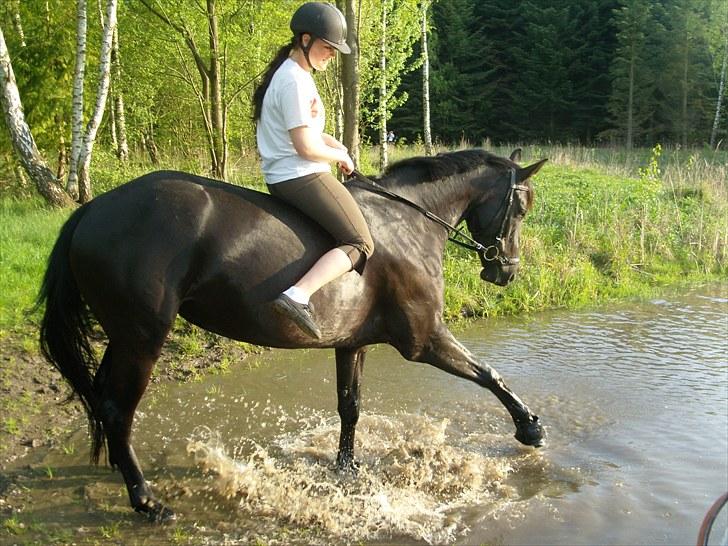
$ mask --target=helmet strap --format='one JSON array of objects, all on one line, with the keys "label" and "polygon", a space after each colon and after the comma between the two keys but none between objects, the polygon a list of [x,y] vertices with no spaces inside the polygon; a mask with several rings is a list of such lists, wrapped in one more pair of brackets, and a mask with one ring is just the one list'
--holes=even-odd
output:
[{"label": "helmet strap", "polygon": [[316,38],[315,36],[307,32],[310,38],[308,45],[304,45],[302,35],[299,38],[300,45],[307,63],[308,65],[314,73],[317,71],[311,63],[309,56],[309,52]]}]

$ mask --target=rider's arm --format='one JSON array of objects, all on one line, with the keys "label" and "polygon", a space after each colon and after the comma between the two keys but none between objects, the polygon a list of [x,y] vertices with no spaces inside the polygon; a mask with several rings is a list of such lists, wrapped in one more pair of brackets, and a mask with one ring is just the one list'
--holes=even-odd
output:
[{"label": "rider's arm", "polygon": [[326,133],[322,133],[321,137],[326,145],[330,146],[330,147],[344,150],[348,152],[348,150],[341,142],[331,135]]},{"label": "rider's arm", "polygon": [[[301,126],[289,130],[293,145],[298,155],[307,160],[331,163],[334,162],[340,165],[343,169],[347,173],[353,170],[353,163],[348,153],[345,148],[333,147],[327,144],[323,135],[306,126]],[[332,136],[325,135],[334,140]]]}]

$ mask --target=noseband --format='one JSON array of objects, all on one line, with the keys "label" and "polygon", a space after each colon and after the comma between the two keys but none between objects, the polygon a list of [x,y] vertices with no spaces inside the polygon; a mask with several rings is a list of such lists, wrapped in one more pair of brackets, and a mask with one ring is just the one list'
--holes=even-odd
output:
[{"label": "noseband", "polygon": [[[446,228],[449,233],[449,240],[467,249],[477,252],[485,262],[497,261],[503,266],[515,265],[519,264],[519,258],[507,256],[504,250],[504,240],[508,226],[509,218],[513,205],[515,191],[529,191],[528,186],[516,184],[516,169],[510,168],[511,175],[510,186],[501,208],[506,207],[505,213],[502,220],[499,233],[495,240],[494,244],[486,247],[464,233],[460,230],[419,205],[385,188],[356,170],[352,171],[351,178],[356,178],[366,183],[366,188],[373,192],[381,194],[408,205],[421,213],[430,220]],[[466,242],[455,239],[459,237],[463,238]]]},{"label": "noseband", "polygon": [[[505,212],[503,216],[498,234],[495,239],[495,243],[487,247],[481,252],[481,256],[485,262],[495,261],[499,262],[502,266],[510,266],[517,265],[520,260],[518,257],[506,256],[505,251],[504,244],[512,209],[514,202],[514,196],[516,191],[529,191],[528,186],[516,183],[516,173],[515,169],[510,169],[511,174],[510,185],[503,202],[501,209],[505,206]],[[473,232],[476,236],[483,231]]]}]

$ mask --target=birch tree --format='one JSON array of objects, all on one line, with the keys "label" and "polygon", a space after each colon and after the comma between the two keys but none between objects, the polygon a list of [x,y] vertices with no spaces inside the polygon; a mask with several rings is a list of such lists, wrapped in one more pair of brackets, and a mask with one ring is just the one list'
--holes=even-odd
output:
[{"label": "birch tree", "polygon": [[387,26],[388,0],[381,1],[381,21],[379,51],[380,55],[379,60],[380,75],[379,80],[379,107],[378,111],[379,117],[380,166],[382,172],[386,169],[388,162],[387,151],[387,46]]},{"label": "birch tree", "polygon": [[423,129],[425,152],[427,156],[433,155],[433,151],[430,115],[429,69],[430,69],[428,45],[428,41],[427,37],[428,31],[427,15],[430,2],[427,0],[422,0],[420,5],[421,11],[421,45],[422,67],[422,96],[423,118]]},{"label": "birch tree", "polygon": [[116,156],[123,162],[127,161],[129,155],[125,116],[124,99],[123,93],[121,88],[122,76],[121,62],[119,49],[118,28],[114,27],[111,60],[115,83],[114,90],[112,97],[113,126],[115,130],[116,140]]},{"label": "birch tree", "polygon": [[71,148],[67,186],[68,193],[75,198],[79,196],[78,181],[78,164],[83,136],[84,85],[86,60],[87,20],[87,9],[86,0],[77,0],[76,27],[76,51],[72,98],[71,133]]},{"label": "birch tree", "polygon": [[722,104],[724,96],[726,84],[726,76],[728,61],[728,9],[726,9],[726,18],[723,27],[724,44],[722,60],[722,66],[720,74],[717,99],[716,101],[715,114],[712,126],[710,141],[710,147],[715,149],[717,137],[721,116]]},{"label": "birch tree", "polygon": [[[362,20],[377,21],[377,23],[369,25],[360,33],[360,39],[368,45],[363,51],[359,74],[361,82],[361,112],[360,117],[364,132],[368,133],[381,143],[386,134],[388,122],[394,110],[406,102],[410,94],[401,87],[402,76],[419,68],[420,56],[413,56],[413,47],[420,39],[419,11],[418,0],[380,0],[375,2],[368,2]],[[399,128],[390,126],[396,133]]]},{"label": "birch tree", "polygon": [[[102,120],[108,94],[110,79],[110,62],[114,28],[116,23],[117,0],[107,0],[104,25],[101,41],[101,48],[99,62],[99,80],[94,110],[83,132],[79,150],[75,160],[77,170],[78,190],[78,200],[82,203],[90,201],[93,196],[89,172],[93,149],[98,129]],[[85,0],[78,0],[84,3],[85,12]],[[75,198],[75,193],[70,192]]]},{"label": "birch tree", "polygon": [[20,40],[21,47],[26,47],[25,35],[20,14],[20,0],[10,0],[9,5],[10,10],[14,28]]},{"label": "birch tree", "polygon": [[74,203],[63,190],[37,148],[29,127],[26,122],[18,89],[9,54],[2,29],[0,26],[0,82],[1,100],[6,127],[8,128],[13,147],[25,170],[42,196],[51,204],[55,206],[66,206]]},{"label": "birch tree", "polygon": [[221,54],[219,46],[218,18],[216,0],[206,0],[204,14],[207,21],[207,38],[208,44],[207,59],[196,41],[191,27],[178,12],[174,19],[153,0],[141,0],[142,4],[152,13],[180,35],[193,57],[201,84],[199,88],[187,73],[183,78],[193,87],[200,106],[210,154],[212,175],[219,178],[225,178],[227,154],[227,141],[225,112],[226,108],[223,99],[221,63]]}]

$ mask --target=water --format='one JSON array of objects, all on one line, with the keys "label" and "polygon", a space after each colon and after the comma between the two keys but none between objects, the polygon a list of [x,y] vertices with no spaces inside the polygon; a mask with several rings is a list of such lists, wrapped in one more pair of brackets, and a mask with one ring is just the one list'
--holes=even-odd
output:
[{"label": "water", "polygon": [[[694,544],[702,518],[714,500],[728,489],[728,292],[724,285],[639,304],[629,304],[582,312],[555,312],[520,318],[482,321],[456,335],[475,355],[494,366],[547,426],[547,445],[538,451],[517,444],[508,415],[490,393],[426,365],[406,362],[390,347],[377,347],[368,352],[363,383],[363,413],[357,431],[356,455],[362,466],[356,479],[332,471],[338,438],[334,359],[332,351],[275,351],[253,366],[245,363],[227,374],[190,384],[158,387],[143,401],[135,429],[135,448],[155,488],[182,517],[174,532],[196,544],[300,543],[493,544]],[[36,468],[53,467],[53,482],[40,475],[28,485],[38,519],[73,530],[74,541],[115,521],[120,542],[169,543],[173,530],[140,524],[129,511],[119,475],[86,467],[85,439],[80,434],[69,440],[80,448],[46,452]]]}]

